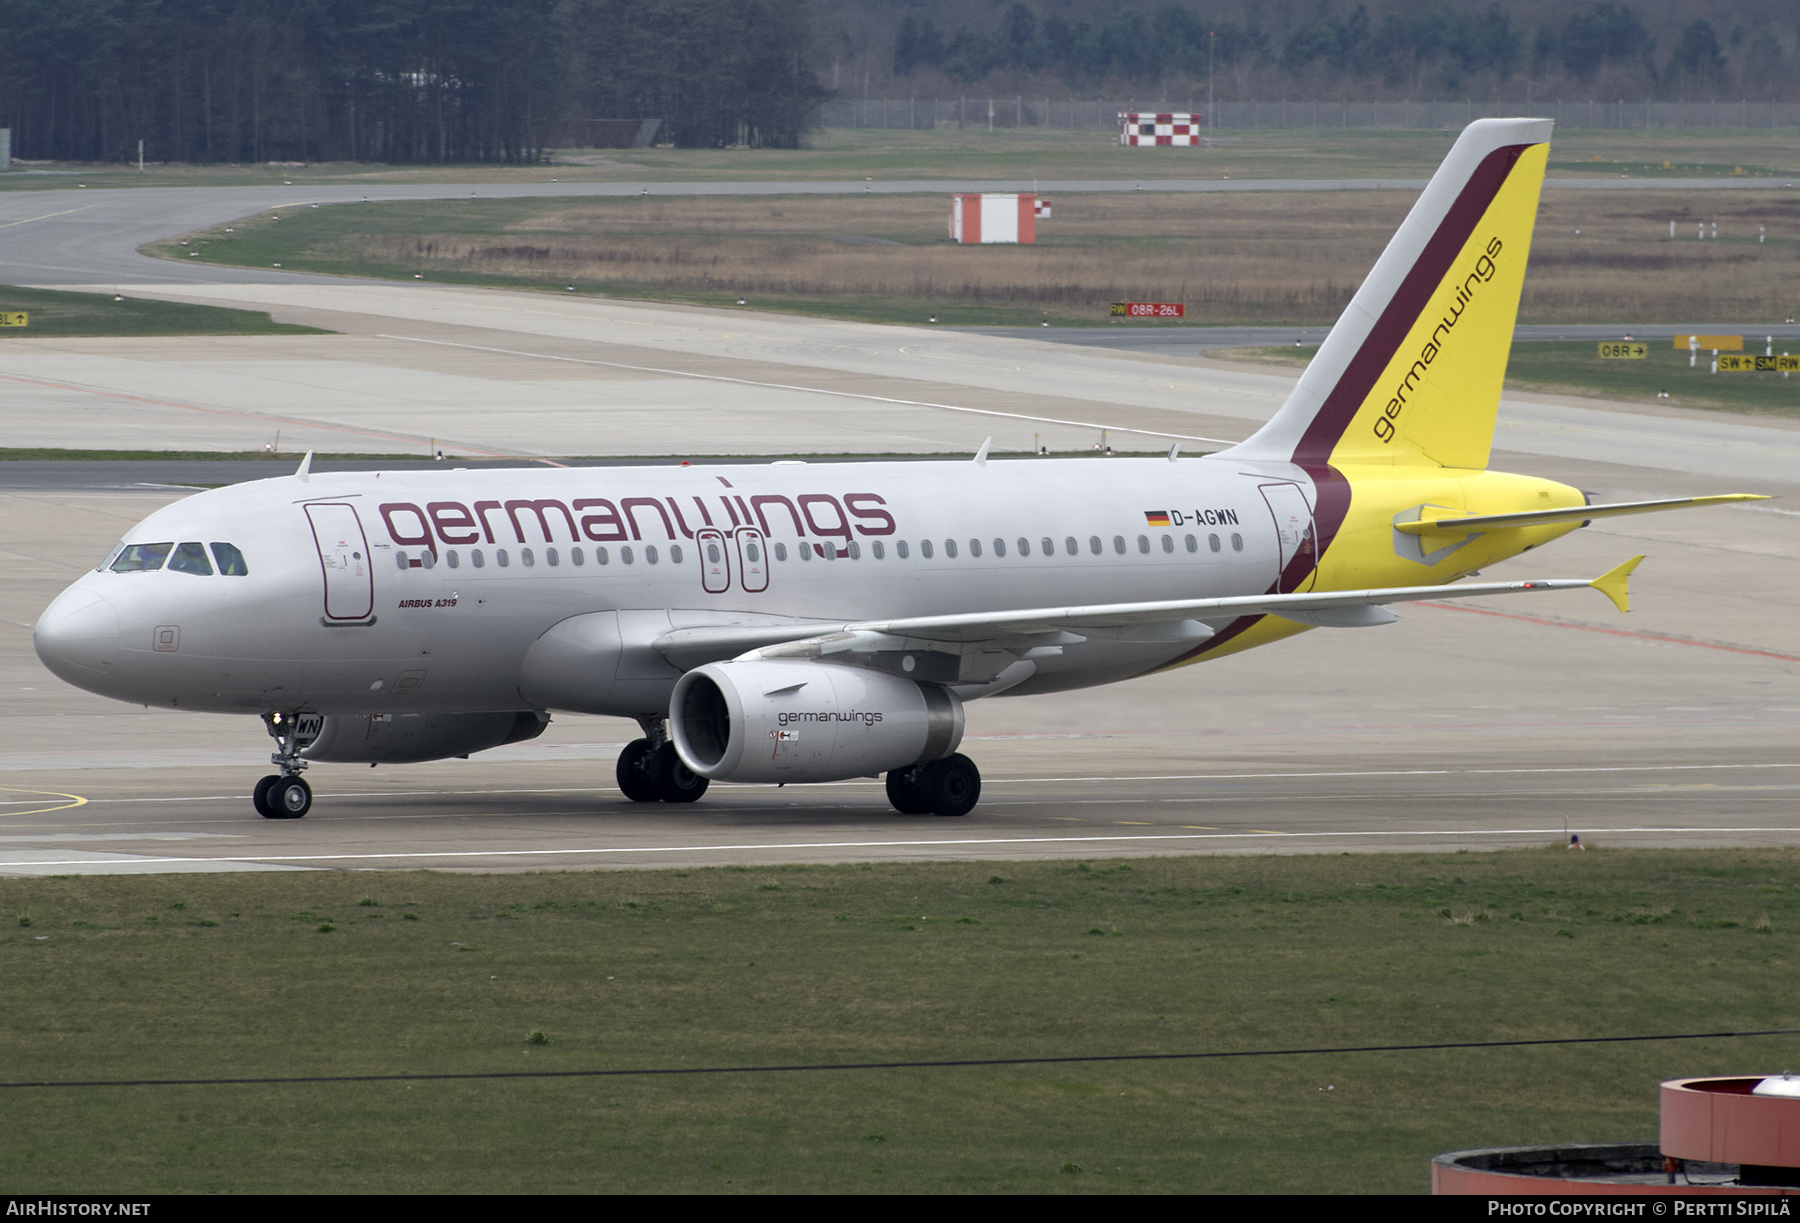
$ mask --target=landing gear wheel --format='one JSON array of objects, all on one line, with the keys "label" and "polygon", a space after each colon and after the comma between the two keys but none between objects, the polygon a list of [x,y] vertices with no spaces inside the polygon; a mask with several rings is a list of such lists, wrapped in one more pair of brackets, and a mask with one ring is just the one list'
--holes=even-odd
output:
[{"label": "landing gear wheel", "polygon": [[909,815],[920,815],[928,813],[931,809],[920,789],[920,777],[924,769],[917,765],[891,770],[886,774],[886,792],[891,804],[898,813]]},{"label": "landing gear wheel", "polygon": [[654,753],[648,739],[640,739],[627,744],[618,758],[615,774],[619,788],[629,800],[636,802],[655,802],[662,798],[661,787],[655,773],[650,767]]},{"label": "landing gear wheel", "polygon": [[691,803],[700,798],[709,787],[709,779],[695,773],[682,762],[673,744],[665,744],[654,752],[648,770],[655,775],[662,800],[671,803]]},{"label": "landing gear wheel", "polygon": [[282,779],[280,775],[269,775],[260,779],[254,789],[252,798],[254,810],[264,818],[279,818],[269,799],[270,792]]},{"label": "landing gear wheel", "polygon": [[306,816],[312,804],[312,792],[308,783],[298,775],[277,779],[267,793],[265,801],[276,819],[297,819]]},{"label": "landing gear wheel", "polygon": [[978,802],[981,787],[979,771],[973,761],[959,753],[924,765],[919,772],[919,790],[930,811],[940,817],[960,817],[972,810]]}]

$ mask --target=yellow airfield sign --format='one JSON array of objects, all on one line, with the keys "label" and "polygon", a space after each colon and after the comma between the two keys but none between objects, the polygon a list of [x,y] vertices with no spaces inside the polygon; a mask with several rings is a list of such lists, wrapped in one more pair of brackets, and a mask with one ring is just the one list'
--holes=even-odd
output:
[{"label": "yellow airfield sign", "polygon": [[1721,354],[1718,359],[1718,372],[1800,372],[1800,356],[1778,356]]},{"label": "yellow airfield sign", "polygon": [[19,311],[15,312],[9,311],[0,311],[0,326],[11,327],[24,327],[28,325],[29,316],[27,312]]},{"label": "yellow airfield sign", "polygon": [[1603,342],[1598,345],[1598,356],[1603,359],[1646,359],[1648,348],[1647,344],[1640,342]]},{"label": "yellow airfield sign", "polygon": [[[1739,335],[1675,335],[1672,340],[1673,348],[1687,352],[1691,346],[1701,350],[1732,351],[1743,351],[1743,337]],[[1698,342],[1690,345],[1690,340]]]}]

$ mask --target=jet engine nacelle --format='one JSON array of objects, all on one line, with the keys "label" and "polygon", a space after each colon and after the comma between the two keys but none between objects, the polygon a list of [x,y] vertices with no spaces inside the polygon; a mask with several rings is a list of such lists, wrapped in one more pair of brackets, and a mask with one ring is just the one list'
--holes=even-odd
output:
[{"label": "jet engine nacelle", "polygon": [[367,715],[325,715],[318,736],[299,753],[310,761],[402,764],[456,757],[538,737],[549,720],[532,711],[510,712]]},{"label": "jet engine nacelle", "polygon": [[684,674],[674,688],[669,723],[671,736],[684,763],[696,773],[713,780],[756,782],[826,782],[876,774],[951,755],[965,731],[962,702],[947,689],[853,666],[782,660],[747,660],[707,664]]}]

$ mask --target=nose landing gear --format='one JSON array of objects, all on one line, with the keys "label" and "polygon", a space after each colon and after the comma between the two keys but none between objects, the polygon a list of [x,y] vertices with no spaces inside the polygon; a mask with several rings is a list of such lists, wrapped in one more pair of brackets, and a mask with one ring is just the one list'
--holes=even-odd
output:
[{"label": "nose landing gear", "polygon": [[268,733],[275,739],[278,750],[271,755],[271,760],[281,771],[259,780],[253,792],[253,807],[261,817],[271,819],[298,819],[308,814],[312,803],[312,790],[301,774],[307,764],[298,754],[318,736],[317,719],[282,713],[267,713],[263,717]]}]

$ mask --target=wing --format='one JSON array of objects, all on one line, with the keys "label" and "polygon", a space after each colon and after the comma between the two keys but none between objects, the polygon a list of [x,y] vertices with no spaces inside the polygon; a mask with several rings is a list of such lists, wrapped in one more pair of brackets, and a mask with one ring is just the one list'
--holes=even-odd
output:
[{"label": "wing", "polygon": [[903,643],[938,643],[951,649],[970,647],[1001,650],[1072,644],[1090,637],[1140,641],[1197,641],[1214,633],[1205,622],[1268,614],[1314,626],[1359,627],[1392,623],[1396,618],[1385,605],[1412,601],[1473,598],[1528,592],[1592,587],[1607,595],[1622,612],[1628,610],[1627,578],[1644,557],[1636,556],[1596,579],[1543,579],[1498,583],[1460,584],[1023,609],[824,624],[679,629],[655,639],[652,647],[682,669],[735,657],[750,651],[801,642],[825,644],[824,652],[878,652],[889,642],[892,649],[918,648]]}]

